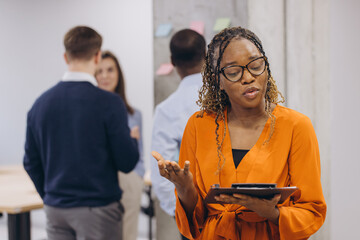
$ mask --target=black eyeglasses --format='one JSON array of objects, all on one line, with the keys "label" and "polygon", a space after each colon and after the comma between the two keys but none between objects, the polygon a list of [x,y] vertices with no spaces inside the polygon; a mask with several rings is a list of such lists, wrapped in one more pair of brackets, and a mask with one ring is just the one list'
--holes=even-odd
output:
[{"label": "black eyeglasses", "polygon": [[257,76],[261,75],[265,70],[267,64],[267,60],[265,56],[263,56],[250,61],[246,66],[234,65],[228,66],[221,69],[220,71],[228,81],[234,82],[238,81],[242,78],[245,68],[249,71],[252,75]]}]

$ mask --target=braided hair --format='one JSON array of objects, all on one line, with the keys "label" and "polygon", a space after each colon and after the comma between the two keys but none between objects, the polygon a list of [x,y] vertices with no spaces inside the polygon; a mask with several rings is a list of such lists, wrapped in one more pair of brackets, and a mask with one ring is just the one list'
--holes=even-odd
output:
[{"label": "braided hair", "polygon": [[[266,66],[268,74],[268,78],[265,96],[265,111],[271,119],[271,129],[269,137],[263,144],[266,144],[271,138],[273,134],[275,125],[275,117],[271,112],[271,104],[276,103],[284,102],[284,98],[277,88],[275,81],[272,77],[268,62],[260,40],[254,33],[247,29],[240,27],[233,27],[231,28],[226,28],[213,37],[211,42],[208,46],[208,50],[205,59],[205,63],[202,70],[203,81],[203,85],[199,92],[199,99],[197,103],[200,107],[201,112],[197,117],[202,117],[204,112],[215,116],[216,129],[215,130],[217,146],[218,164],[218,168],[217,175],[221,170],[225,163],[225,158],[222,152],[222,148],[226,133],[226,124],[224,124],[224,132],[220,141],[219,132],[219,121],[225,121],[224,110],[229,106],[231,106],[227,93],[220,88],[220,64],[226,48],[233,39],[246,39],[252,42],[266,59]],[[278,99],[279,95],[281,99]]]}]

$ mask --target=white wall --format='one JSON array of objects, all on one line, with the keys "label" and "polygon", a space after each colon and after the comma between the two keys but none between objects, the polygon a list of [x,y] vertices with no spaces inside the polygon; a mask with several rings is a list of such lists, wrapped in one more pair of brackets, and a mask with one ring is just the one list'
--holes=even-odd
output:
[{"label": "white wall", "polygon": [[64,50],[62,41],[65,33],[72,27],[76,25],[87,25],[97,30],[103,37],[103,47],[114,52],[119,59],[125,76],[127,92],[130,104],[141,110],[143,117],[145,152],[145,160],[149,160],[148,154],[152,123],[153,99],[152,14],[152,1],[146,0],[101,0],[67,0],[59,1],[37,0],[28,1],[24,0],[8,1],[0,0],[0,85],[0,164],[17,164],[22,162],[25,133],[25,126],[26,114],[36,98],[45,90],[59,81],[66,67],[62,57]]},{"label": "white wall", "polygon": [[330,218],[331,218],[331,240],[346,239],[360,239],[359,224],[360,209],[359,204],[360,195],[358,186],[360,182],[360,96],[359,92],[360,88],[359,62],[360,50],[359,41],[360,43],[360,1],[356,0],[331,0],[330,25],[330,57],[331,99],[332,112],[331,117],[332,158],[331,173],[331,194],[332,206]]}]

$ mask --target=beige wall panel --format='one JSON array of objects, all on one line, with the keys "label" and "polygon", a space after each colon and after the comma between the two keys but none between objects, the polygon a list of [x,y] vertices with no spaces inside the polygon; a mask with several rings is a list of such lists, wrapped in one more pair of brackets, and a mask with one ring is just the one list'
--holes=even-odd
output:
[{"label": "beige wall panel", "polygon": [[315,98],[314,94],[313,65],[313,55],[312,51],[313,43],[313,28],[312,23],[313,19],[312,10],[312,0],[306,0],[300,1],[294,0],[288,0],[286,4],[286,28],[287,68],[287,106],[296,110],[308,116],[314,123],[314,102]]},{"label": "beige wall panel", "polygon": [[248,28],[258,36],[262,42],[266,54],[269,59],[270,69],[279,89],[286,98],[286,84],[285,80],[286,72],[286,67],[285,60],[286,62],[285,41],[285,31],[284,26],[285,22],[284,15],[284,5],[283,0],[274,0],[270,1],[266,0],[248,0]]},{"label": "beige wall panel", "polygon": [[330,87],[329,64],[329,5],[328,0],[317,0],[313,2],[313,60],[314,102],[314,116],[315,122],[313,122],[319,143],[322,171],[322,182],[324,194],[328,207],[328,211],[326,220],[323,226],[319,231],[312,239],[330,239],[330,224],[331,208],[332,204],[330,196],[330,183],[331,177],[330,173],[331,163],[331,124],[330,120],[331,116],[330,103]]}]

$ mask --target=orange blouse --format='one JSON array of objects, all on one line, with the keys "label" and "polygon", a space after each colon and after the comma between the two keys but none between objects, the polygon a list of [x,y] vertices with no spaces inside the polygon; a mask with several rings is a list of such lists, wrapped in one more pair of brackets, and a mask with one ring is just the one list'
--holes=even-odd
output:
[{"label": "orange blouse", "polygon": [[[273,112],[276,118],[275,129],[269,142],[264,144],[270,133],[270,118],[266,123],[264,128],[257,142],[244,157],[236,169],[233,160],[231,143],[228,126],[222,150],[225,157],[225,164],[219,175],[215,175],[218,168],[218,162],[215,130],[216,126],[214,116],[204,113],[203,117],[196,117],[197,112],[189,119],[183,136],[179,159],[179,163],[182,168],[186,159],[190,161],[190,169],[194,177],[193,180],[199,195],[198,200],[190,223],[187,218],[186,214],[178,198],[176,205],[176,220],[180,232],[189,239],[221,239],[242,240],[277,239],[285,240],[307,239],[320,228],[325,219],[326,211],[326,204],[323,196],[320,178],[320,160],[318,144],[314,129],[309,118],[302,114],[282,106],[277,105]],[[300,189],[283,203],[278,205],[280,214],[278,226],[240,205],[232,204],[204,204],[204,199],[212,184],[218,184],[222,187],[230,187],[232,183],[277,183],[277,187],[296,186]],[[220,142],[224,130],[223,126],[225,122],[221,121],[218,133]],[[227,115],[225,110],[225,120]]]}]

